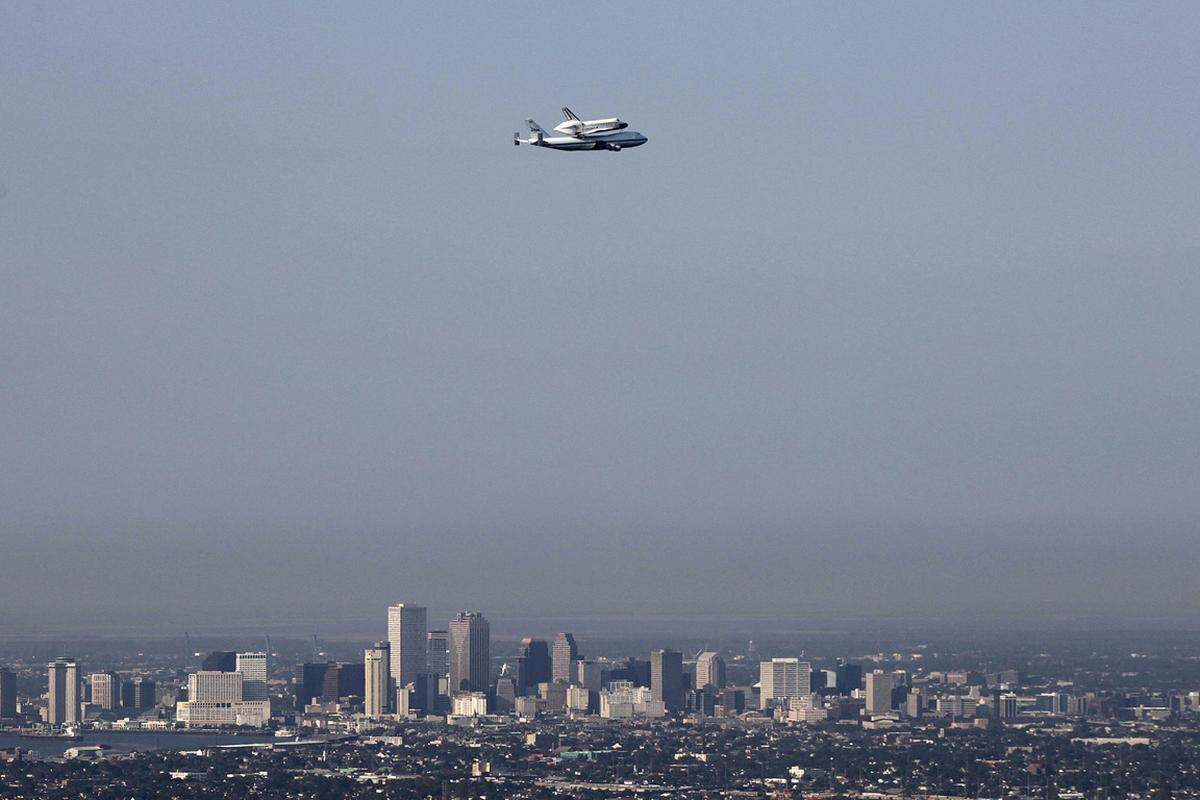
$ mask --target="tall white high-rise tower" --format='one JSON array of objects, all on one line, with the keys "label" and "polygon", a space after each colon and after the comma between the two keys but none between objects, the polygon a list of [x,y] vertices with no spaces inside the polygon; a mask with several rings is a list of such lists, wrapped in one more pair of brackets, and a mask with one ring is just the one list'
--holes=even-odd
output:
[{"label": "tall white high-rise tower", "polygon": [[397,687],[402,688],[416,681],[418,675],[428,671],[427,650],[427,611],[425,607],[403,604],[397,604],[388,607],[388,639],[390,647],[390,674]]}]

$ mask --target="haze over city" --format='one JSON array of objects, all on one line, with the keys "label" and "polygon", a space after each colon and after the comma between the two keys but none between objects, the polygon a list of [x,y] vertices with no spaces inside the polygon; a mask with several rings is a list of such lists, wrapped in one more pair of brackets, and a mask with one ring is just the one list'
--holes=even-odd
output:
[{"label": "haze over city", "polygon": [[[0,7],[0,632],[181,630],[313,621],[334,633],[405,597],[437,609],[482,608],[492,617],[615,616],[1085,621],[1098,625],[1193,620],[1200,609],[1200,270],[1198,6],[994,4],[694,6],[682,3],[581,5],[562,15],[531,4],[352,5],[95,4]],[[630,153],[557,153],[510,144],[526,116],[552,126],[562,104],[585,116],[629,119],[650,141]]]}]

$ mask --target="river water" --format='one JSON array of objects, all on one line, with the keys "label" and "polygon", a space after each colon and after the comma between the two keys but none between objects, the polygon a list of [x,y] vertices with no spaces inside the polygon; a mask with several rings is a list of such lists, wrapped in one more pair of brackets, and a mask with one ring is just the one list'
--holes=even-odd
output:
[{"label": "river water", "polygon": [[125,752],[159,750],[189,750],[223,744],[241,744],[278,741],[272,737],[265,736],[189,733],[166,733],[147,731],[85,731],[78,740],[54,738],[25,738],[13,733],[0,732],[0,749],[19,747],[24,751],[34,752],[43,757],[58,757],[71,747],[94,745],[107,745],[115,752]]}]

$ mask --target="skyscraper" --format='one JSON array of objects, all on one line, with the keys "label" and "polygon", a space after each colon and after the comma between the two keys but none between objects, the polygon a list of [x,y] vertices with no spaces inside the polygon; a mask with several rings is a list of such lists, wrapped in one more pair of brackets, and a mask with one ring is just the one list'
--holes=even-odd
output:
[{"label": "skyscraper", "polygon": [[189,702],[200,703],[229,703],[240,702],[244,700],[243,692],[245,676],[237,672],[201,671],[189,675]]},{"label": "skyscraper", "polygon": [[511,675],[499,677],[496,682],[495,691],[495,710],[499,713],[511,713],[515,708],[515,700],[517,696],[517,689],[515,679]]},{"label": "skyscraper", "polygon": [[760,708],[767,709],[786,704],[790,707],[799,707],[811,697],[811,664],[795,658],[774,658],[768,661],[760,661]]},{"label": "skyscraper", "polygon": [[108,671],[90,674],[89,678],[91,693],[92,703],[100,706],[102,710],[111,711],[120,707],[120,680],[114,672]]},{"label": "skyscraper", "polygon": [[578,658],[578,649],[572,633],[562,632],[555,635],[552,653],[552,672],[551,679],[555,682],[570,682],[574,674],[574,663]]},{"label": "skyscraper", "polygon": [[201,671],[211,671],[232,672],[236,671],[236,663],[237,653],[232,651],[212,651],[203,661],[200,667]]},{"label": "skyscraper", "polygon": [[[367,717],[379,717],[391,710],[389,700],[391,686],[390,667],[390,643],[386,642],[377,642],[371,647],[366,649],[364,655],[364,681],[365,685],[364,702],[364,709]],[[398,691],[404,688],[399,686]]]},{"label": "skyscraper", "polygon": [[297,709],[302,710],[307,705],[319,699],[323,696],[326,673],[331,665],[326,662],[309,662],[296,666],[293,683]]},{"label": "skyscraper", "polygon": [[632,658],[625,659],[623,665],[619,662],[610,670],[610,681],[624,680],[629,681],[636,687],[650,687],[650,661],[630,657]]},{"label": "skyscraper", "polygon": [[668,712],[675,712],[683,709],[685,689],[683,682],[682,661],[682,653],[670,650],[655,650],[650,653],[651,671],[651,686],[652,698],[663,703]]},{"label": "skyscraper", "polygon": [[855,664],[844,662],[837,665],[836,672],[836,690],[839,695],[849,695],[855,690],[862,688],[862,666]]},{"label": "skyscraper", "polygon": [[428,669],[431,674],[442,679],[446,678],[449,670],[449,639],[447,630],[433,630],[428,632],[427,639],[427,655]]},{"label": "skyscraper", "polygon": [[538,684],[551,681],[552,669],[552,661],[547,643],[543,640],[526,637],[521,642],[521,649],[518,657],[517,682],[517,693],[521,695],[536,694]]},{"label": "skyscraper", "polygon": [[269,694],[267,684],[267,654],[263,652],[250,652],[246,653],[237,653],[235,659],[235,671],[242,674],[243,680],[242,699],[246,701],[258,701],[269,700]]},{"label": "skyscraper", "polygon": [[908,694],[904,705],[905,715],[914,718],[919,717],[923,714],[925,704],[924,697],[924,693],[920,687],[913,687]]},{"label": "skyscraper", "polygon": [[715,652],[704,652],[697,656],[695,682],[695,688],[702,689],[709,684],[715,689],[724,689],[726,682],[726,666],[722,657]]},{"label": "skyscraper", "polygon": [[401,603],[388,607],[388,638],[390,646],[390,674],[397,687],[403,687],[416,681],[419,675],[428,671],[427,611],[425,607],[410,605]]},{"label": "skyscraper", "polygon": [[462,611],[449,624],[449,657],[450,690],[452,694],[462,691],[488,691],[490,684],[490,625],[482,613]]},{"label": "skyscraper", "polygon": [[743,691],[738,689],[727,687],[720,692],[720,702],[723,712],[726,716],[733,716],[744,711],[745,707],[745,696]]},{"label": "skyscraper", "polygon": [[866,712],[871,715],[888,713],[892,710],[892,692],[894,684],[892,675],[881,670],[875,670],[865,675]]},{"label": "skyscraper", "polygon": [[365,665],[361,662],[352,663],[346,662],[328,663],[325,673],[322,691],[322,701],[327,702],[333,702],[345,698],[353,697],[362,698],[365,694]]},{"label": "skyscraper", "polygon": [[133,707],[139,711],[144,711],[155,707],[157,703],[156,688],[156,684],[154,680],[141,676],[137,676],[132,680],[133,688]]},{"label": "skyscraper", "polygon": [[60,658],[48,664],[48,691],[47,722],[52,726],[79,723],[79,676],[78,665],[73,659]]},{"label": "skyscraper", "polygon": [[595,660],[581,659],[575,662],[576,672],[573,683],[577,686],[582,687],[594,692],[598,692],[602,689],[603,677],[603,672],[601,664]]},{"label": "skyscraper", "polygon": [[7,669],[0,668],[0,718],[16,718],[16,677],[15,673]]}]

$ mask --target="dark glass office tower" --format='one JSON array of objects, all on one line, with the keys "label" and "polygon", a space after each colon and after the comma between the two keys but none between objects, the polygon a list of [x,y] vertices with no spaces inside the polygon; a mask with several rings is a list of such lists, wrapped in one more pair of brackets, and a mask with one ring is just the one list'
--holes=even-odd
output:
[{"label": "dark glass office tower", "polygon": [[213,651],[202,661],[201,671],[236,672],[237,653],[228,651]]},{"label": "dark glass office tower", "polygon": [[662,701],[668,712],[677,712],[683,709],[685,697],[682,664],[682,653],[670,650],[656,650],[651,652],[650,662],[651,674],[651,691],[654,700]]},{"label": "dark glass office tower", "polygon": [[839,695],[850,695],[854,690],[862,688],[863,680],[862,665],[847,663],[840,663],[836,669],[836,690]]},{"label": "dark glass office tower", "polygon": [[518,659],[517,690],[520,695],[536,694],[538,684],[551,682],[552,663],[549,648],[546,641],[527,637],[521,641],[521,650]]}]

